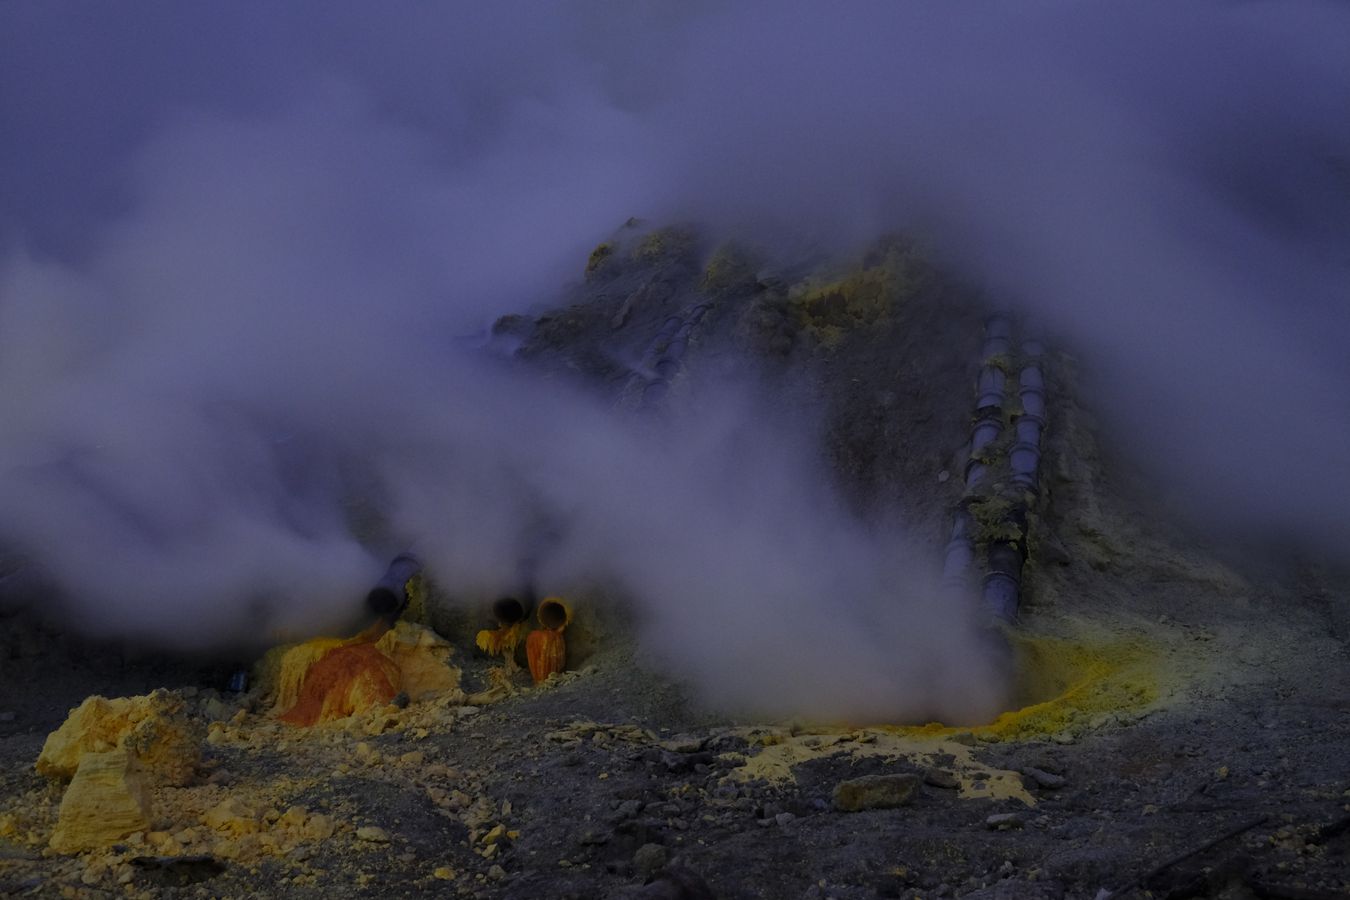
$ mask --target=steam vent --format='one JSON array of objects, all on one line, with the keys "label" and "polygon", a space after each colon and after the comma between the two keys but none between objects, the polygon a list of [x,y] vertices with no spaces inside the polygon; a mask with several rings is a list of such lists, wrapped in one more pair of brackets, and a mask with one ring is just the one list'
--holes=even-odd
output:
[{"label": "steam vent", "polygon": [[415,898],[534,900],[1350,900],[1350,116],[1350,6],[1318,0],[1168,4],[676,4],[129,4],[0,2],[0,768],[0,899]]}]

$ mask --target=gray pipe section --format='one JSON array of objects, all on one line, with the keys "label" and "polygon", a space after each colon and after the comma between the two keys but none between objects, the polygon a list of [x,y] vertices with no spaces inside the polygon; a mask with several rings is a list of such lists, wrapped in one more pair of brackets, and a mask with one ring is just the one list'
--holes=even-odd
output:
[{"label": "gray pipe section", "polygon": [[1000,415],[984,415],[977,419],[972,428],[971,437],[971,454],[975,454],[998,439],[1003,429],[1003,423]]},{"label": "gray pipe section", "polygon": [[979,373],[976,390],[976,419],[971,431],[970,454],[964,473],[964,481],[968,491],[974,490],[984,481],[989,467],[975,458],[981,451],[999,438],[1003,427],[1003,409],[1007,395],[1007,376],[1002,368],[991,363],[993,359],[1007,354],[1011,346],[1012,334],[1012,319],[1004,313],[995,313],[985,320],[985,337],[982,349],[983,364]]},{"label": "gray pipe section", "polygon": [[1041,365],[1043,347],[1038,339],[1030,338],[1023,341],[1021,349],[1024,362],[1019,372],[1019,394],[1022,410],[1015,423],[1017,439],[1010,452],[1011,481],[1015,486],[1034,494],[1039,490],[1040,446],[1045,423],[1046,403],[1045,383]]},{"label": "gray pipe section", "polygon": [[375,586],[367,593],[366,604],[370,612],[391,622],[397,619],[406,608],[410,600],[406,586],[408,581],[422,571],[422,565],[418,559],[407,552],[396,556]]},{"label": "gray pipe section", "polygon": [[649,407],[664,398],[668,392],[670,383],[682,368],[682,360],[694,331],[711,307],[709,302],[701,302],[690,308],[683,316],[677,315],[668,317],[649,346],[644,358],[644,368],[654,374],[643,387],[641,407]]},{"label": "gray pipe section", "polygon": [[[971,429],[970,456],[965,466],[964,479],[967,497],[983,482],[988,473],[988,467],[975,456],[998,439],[1003,431],[1003,407],[1006,400],[1007,376],[1001,367],[991,364],[994,358],[1006,355],[1011,349],[1013,322],[1007,314],[997,313],[986,318],[981,368],[976,387],[976,417]],[[952,530],[945,549],[942,582],[947,591],[963,593],[969,588],[970,574],[975,558],[974,523],[968,510],[963,506],[954,514]]]},{"label": "gray pipe section", "polygon": [[963,590],[968,584],[970,570],[974,562],[975,550],[972,536],[973,528],[969,512],[963,508],[955,513],[951,536],[946,546],[942,579],[944,587],[950,590]]},{"label": "gray pipe section", "polygon": [[1024,339],[1020,347],[1022,364],[1018,374],[1018,393],[1022,410],[1014,422],[1016,441],[1009,451],[1010,482],[1020,495],[1009,517],[1022,538],[1018,542],[1002,541],[991,542],[987,551],[987,572],[982,583],[982,602],[989,615],[1008,623],[1015,623],[1020,603],[1021,576],[1025,561],[1027,530],[1027,495],[1038,493],[1042,441],[1046,423],[1046,388],[1042,364],[1044,348],[1039,338],[1032,336]]},{"label": "gray pipe section", "polygon": [[1016,545],[1009,542],[999,541],[990,543],[987,554],[988,571],[983,580],[982,599],[986,611],[992,616],[1005,622],[1012,623],[1016,620],[1020,597],[1020,580],[1023,563],[1023,553]]},{"label": "gray pipe section", "polygon": [[978,395],[976,405],[977,410],[992,409],[1000,409],[1004,403],[1006,392],[1006,374],[998,367],[987,365],[980,372],[978,384]]}]

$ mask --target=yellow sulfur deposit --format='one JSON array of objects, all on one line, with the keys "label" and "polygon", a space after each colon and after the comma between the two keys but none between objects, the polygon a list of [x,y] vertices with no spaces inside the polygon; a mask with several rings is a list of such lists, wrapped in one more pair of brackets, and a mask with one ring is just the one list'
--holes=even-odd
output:
[{"label": "yellow sulfur deposit", "polygon": [[527,624],[522,621],[495,629],[479,631],[476,636],[476,644],[479,649],[491,656],[503,656],[510,660],[525,634]]},{"label": "yellow sulfur deposit", "polygon": [[1015,653],[1019,687],[1013,701],[1017,707],[985,725],[957,728],[937,723],[896,729],[901,733],[930,736],[967,732],[990,739],[1011,740],[1076,734],[1122,715],[1127,717],[1156,703],[1168,676],[1159,651],[1140,640],[1114,639],[1096,641],[1011,632],[1007,635]]},{"label": "yellow sulfur deposit", "polygon": [[134,832],[148,830],[151,820],[149,795],[137,769],[134,757],[123,748],[104,752],[90,752],[83,754],[77,771],[61,802],[57,824],[50,841],[51,850],[61,853],[71,853],[107,846]]},{"label": "yellow sulfur deposit", "polygon": [[203,736],[200,727],[188,718],[183,699],[176,694],[160,689],[148,695],[113,699],[93,695],[71,712],[65,723],[47,738],[35,766],[39,773],[51,778],[66,779],[74,777],[85,755],[125,749],[155,784],[180,785],[188,783],[200,758],[200,748]]},{"label": "yellow sulfur deposit", "polygon": [[460,671],[450,664],[452,646],[430,629],[401,620],[378,640],[375,646],[393,661],[399,672],[403,691],[414,702],[432,697],[445,697],[459,694]]},{"label": "yellow sulfur deposit", "polygon": [[259,666],[259,680],[265,692],[273,697],[273,707],[281,720],[294,725],[309,726],[346,717],[389,703],[401,691],[414,701],[432,696],[459,695],[459,670],[450,664],[451,646],[427,627],[400,620],[391,628],[376,627],[350,639],[320,638],[270,652]]},{"label": "yellow sulfur deposit", "polygon": [[981,742],[1051,738],[1069,742],[1090,729],[1136,716],[1157,703],[1176,674],[1166,660],[1166,648],[1137,639],[1077,637],[1072,639],[1011,631],[1006,635],[1013,649],[1018,675],[1017,707],[985,725],[955,727],[936,722],[920,726],[875,726],[863,729],[834,728],[745,730],[746,738],[762,747],[727,778],[737,781],[763,779],[772,782],[794,781],[794,767],[810,760],[843,753],[853,757],[905,758],[924,768],[941,767],[948,771],[961,799],[1012,799],[1035,805],[1018,774],[981,764],[972,752]]}]

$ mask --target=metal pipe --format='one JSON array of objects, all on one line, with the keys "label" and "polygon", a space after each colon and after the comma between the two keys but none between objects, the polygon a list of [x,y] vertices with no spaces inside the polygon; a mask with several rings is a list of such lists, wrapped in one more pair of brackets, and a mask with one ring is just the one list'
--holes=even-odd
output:
[{"label": "metal pipe", "polygon": [[[1038,487],[1042,440],[1046,425],[1046,387],[1041,361],[1045,351],[1038,335],[1024,336],[1019,346],[1021,366],[1016,377],[1021,410],[1013,419],[1015,441],[1007,452],[1007,484],[1017,496],[1006,496],[1012,507],[1005,524],[1013,526],[1018,538],[989,541],[986,549],[986,572],[981,581],[981,604],[993,618],[1010,624],[1016,620],[1019,605],[1027,528],[1026,492],[1035,493]],[[977,379],[976,417],[971,430],[970,453],[965,469],[966,496],[968,501],[977,489],[983,490],[994,469],[988,452],[1002,434],[1010,377],[1005,370],[1013,347],[1013,320],[1005,313],[997,313],[986,318],[982,366]],[[954,516],[952,532],[946,547],[943,571],[943,584],[954,590],[963,587],[964,573],[974,560],[973,517],[964,505]]]},{"label": "metal pipe", "polygon": [[1000,368],[993,366],[984,366],[980,372],[978,384],[978,394],[976,404],[977,411],[991,408],[1002,407],[1005,399],[1006,374]]},{"label": "metal pipe", "polygon": [[1003,429],[1003,425],[1001,415],[990,415],[986,414],[977,419],[972,428],[971,437],[971,455],[978,453],[985,447],[997,440]]},{"label": "metal pipe", "polygon": [[977,459],[971,458],[966,463],[964,474],[964,481],[968,493],[972,491],[983,482],[988,472],[988,467]]},{"label": "metal pipe", "polygon": [[527,620],[535,605],[535,596],[532,590],[527,589],[520,592],[519,596],[504,596],[494,601],[492,607],[492,614],[500,626],[508,626],[517,624]]},{"label": "metal pipe", "polygon": [[687,346],[687,337],[683,337],[678,335],[668,343],[662,354],[664,357],[679,360],[683,355]]},{"label": "metal pipe", "polygon": [[946,547],[943,571],[943,584],[950,589],[963,589],[967,583],[970,569],[974,561],[974,546],[972,538],[972,523],[969,511],[961,507],[954,516],[952,532]]},{"label": "metal pipe", "polygon": [[1016,437],[1019,443],[1028,443],[1034,445],[1039,445],[1041,435],[1044,425],[1044,421],[1040,416],[1022,415],[1017,418],[1014,424]]},{"label": "metal pipe", "polygon": [[987,554],[987,565],[988,571],[983,580],[982,600],[987,611],[996,618],[1009,623],[1016,621],[1020,597],[1020,581],[1023,559],[1021,551],[1015,544],[1005,541],[996,541],[990,543]]},{"label": "metal pipe", "polygon": [[537,617],[541,626],[546,629],[557,630],[564,628],[570,623],[572,615],[571,610],[560,597],[547,597],[539,605]]},{"label": "metal pipe", "polygon": [[406,584],[422,571],[422,565],[418,559],[409,553],[401,553],[392,560],[385,572],[375,586],[371,588],[366,597],[366,605],[370,612],[391,622],[397,619],[406,608],[410,600]]},{"label": "metal pipe", "polygon": [[996,312],[986,317],[985,324],[986,337],[1010,339],[1012,335],[1013,323],[1011,316],[1005,312]]},{"label": "metal pipe", "polygon": [[1046,411],[1045,391],[1041,388],[1028,388],[1019,389],[1019,397],[1024,414],[1031,415],[1044,418]]},{"label": "metal pipe", "polygon": [[1034,493],[1037,489],[1040,454],[1039,445],[1027,442],[1018,442],[1011,447],[1009,454],[1009,461],[1011,472],[1011,482],[1019,487]]}]

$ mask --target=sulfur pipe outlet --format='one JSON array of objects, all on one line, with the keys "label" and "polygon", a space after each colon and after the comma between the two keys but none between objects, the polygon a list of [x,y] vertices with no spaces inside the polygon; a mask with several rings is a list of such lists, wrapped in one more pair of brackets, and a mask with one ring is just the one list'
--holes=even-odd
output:
[{"label": "sulfur pipe outlet", "polygon": [[492,603],[492,615],[500,626],[508,626],[517,624],[527,620],[535,604],[533,593],[526,591],[517,596],[503,596]]},{"label": "sulfur pipe outlet", "polygon": [[552,630],[559,630],[566,627],[571,621],[572,615],[570,607],[559,597],[547,597],[538,605],[537,618],[541,627]]},{"label": "sulfur pipe outlet", "polygon": [[366,600],[367,609],[373,614],[389,621],[397,619],[406,608],[410,600],[407,588],[408,582],[422,571],[421,562],[409,553],[403,553],[395,557],[389,565],[385,573],[367,595]]}]

